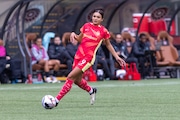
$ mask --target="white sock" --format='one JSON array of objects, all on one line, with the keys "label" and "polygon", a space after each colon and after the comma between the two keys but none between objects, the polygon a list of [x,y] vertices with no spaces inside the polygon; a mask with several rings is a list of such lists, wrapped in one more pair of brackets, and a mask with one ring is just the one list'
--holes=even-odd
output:
[{"label": "white sock", "polygon": [[93,93],[93,88],[91,86],[91,90],[89,92],[90,94]]},{"label": "white sock", "polygon": [[59,101],[55,96],[55,100],[58,104],[59,102]]}]

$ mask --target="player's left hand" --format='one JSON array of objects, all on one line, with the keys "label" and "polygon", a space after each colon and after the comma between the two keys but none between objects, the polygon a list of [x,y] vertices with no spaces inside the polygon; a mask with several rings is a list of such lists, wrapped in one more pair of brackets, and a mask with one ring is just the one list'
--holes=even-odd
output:
[{"label": "player's left hand", "polygon": [[126,63],[122,58],[118,57],[117,56],[116,61],[121,65],[119,66],[125,67],[126,65]]}]

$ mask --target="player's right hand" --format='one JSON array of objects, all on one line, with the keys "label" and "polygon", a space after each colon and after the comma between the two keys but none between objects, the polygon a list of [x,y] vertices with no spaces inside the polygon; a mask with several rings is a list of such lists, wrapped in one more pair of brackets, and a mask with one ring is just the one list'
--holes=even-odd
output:
[{"label": "player's right hand", "polygon": [[76,35],[73,31],[70,36],[70,40],[73,44],[74,39],[75,41]]},{"label": "player's right hand", "polygon": [[116,60],[119,64],[120,66],[125,67],[126,66],[126,62],[121,58],[118,56],[116,59]]}]

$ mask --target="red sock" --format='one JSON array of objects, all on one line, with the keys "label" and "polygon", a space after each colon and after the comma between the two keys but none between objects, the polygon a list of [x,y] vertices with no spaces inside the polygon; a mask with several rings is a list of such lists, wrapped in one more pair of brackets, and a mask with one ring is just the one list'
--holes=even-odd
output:
[{"label": "red sock", "polygon": [[77,85],[84,90],[87,90],[85,91],[89,92],[91,91],[91,87],[88,85],[86,80],[82,78],[81,82]]},{"label": "red sock", "polygon": [[63,98],[63,96],[67,94],[70,90],[71,89],[74,82],[75,81],[71,80],[67,79],[65,83],[60,91],[56,97],[59,101]]}]

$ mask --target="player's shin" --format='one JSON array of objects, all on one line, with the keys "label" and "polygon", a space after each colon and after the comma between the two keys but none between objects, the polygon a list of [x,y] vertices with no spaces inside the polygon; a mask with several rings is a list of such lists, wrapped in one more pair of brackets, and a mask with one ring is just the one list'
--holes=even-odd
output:
[{"label": "player's shin", "polygon": [[85,90],[90,93],[93,91],[92,87],[88,85],[87,81],[86,80],[82,78],[80,83],[78,84],[77,84],[81,89]]},{"label": "player's shin", "polygon": [[70,91],[74,82],[73,80],[67,79],[62,88],[59,92],[57,96],[56,97],[56,101],[60,101],[64,96],[65,95]]}]

